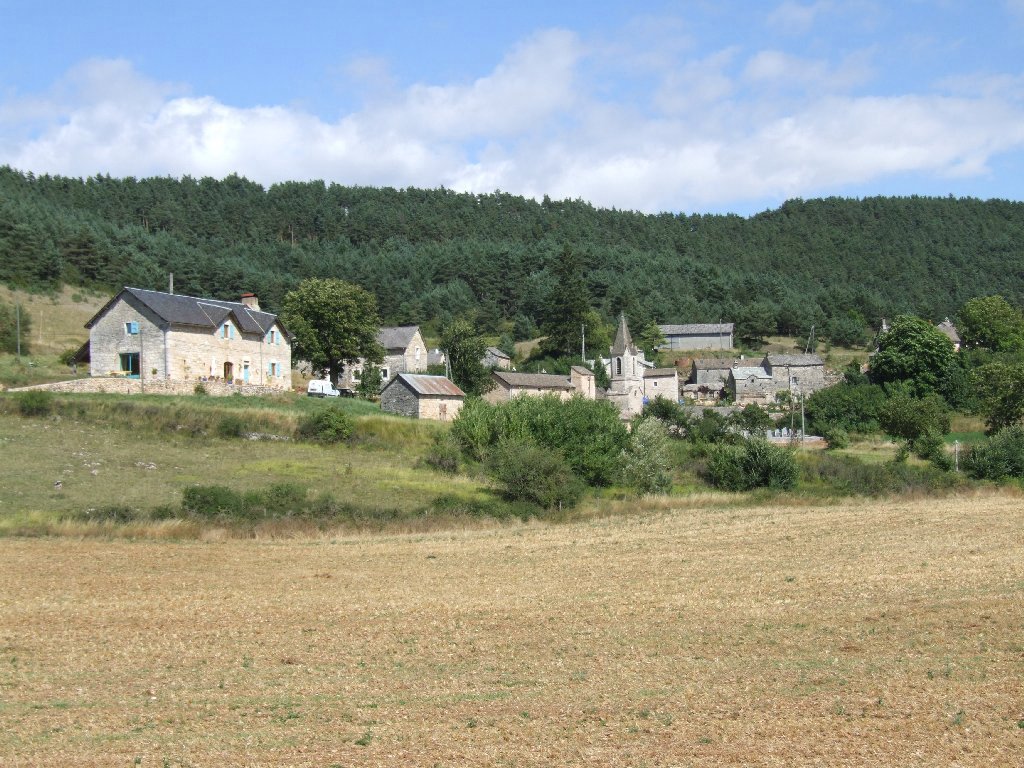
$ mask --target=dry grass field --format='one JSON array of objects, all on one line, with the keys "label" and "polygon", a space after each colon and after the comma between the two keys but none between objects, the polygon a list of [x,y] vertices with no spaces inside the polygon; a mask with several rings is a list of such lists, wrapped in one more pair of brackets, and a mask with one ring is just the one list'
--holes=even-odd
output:
[{"label": "dry grass field", "polygon": [[642,510],[568,525],[514,525],[422,534],[254,540],[144,541],[0,538],[0,764],[6,766],[374,766],[1000,765],[1024,762],[1024,542],[1020,496],[1007,493],[940,500],[851,502],[825,507]]}]

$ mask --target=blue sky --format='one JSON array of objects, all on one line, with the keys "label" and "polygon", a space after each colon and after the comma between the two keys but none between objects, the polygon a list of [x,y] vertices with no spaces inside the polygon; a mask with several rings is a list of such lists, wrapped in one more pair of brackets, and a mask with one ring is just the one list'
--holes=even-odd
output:
[{"label": "blue sky", "polygon": [[1024,157],[1024,0],[806,0],[624,3],[598,2],[277,3],[0,0],[0,162],[25,171],[82,176],[223,176],[235,172],[264,184],[320,178],[344,184],[434,187],[588,200],[599,206],[654,211],[755,213],[797,196],[946,195],[1020,199]]}]

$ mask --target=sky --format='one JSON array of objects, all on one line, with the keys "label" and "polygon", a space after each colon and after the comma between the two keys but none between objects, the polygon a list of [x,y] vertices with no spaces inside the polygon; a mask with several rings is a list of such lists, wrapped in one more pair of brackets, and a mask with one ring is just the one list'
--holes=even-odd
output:
[{"label": "sky", "polygon": [[241,175],[262,184],[317,179],[348,185],[437,188],[580,199],[601,207],[657,212],[754,214],[795,198],[912,195],[1021,199],[1024,174],[1024,0],[686,0],[644,3],[562,0],[503,2],[407,2],[176,0],[158,3],[105,0],[0,0],[0,164],[35,174],[192,177]]}]

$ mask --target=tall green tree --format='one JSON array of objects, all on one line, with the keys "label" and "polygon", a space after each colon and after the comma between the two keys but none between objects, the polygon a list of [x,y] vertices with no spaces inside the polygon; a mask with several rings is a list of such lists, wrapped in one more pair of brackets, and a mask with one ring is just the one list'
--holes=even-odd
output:
[{"label": "tall green tree", "polygon": [[590,306],[588,289],[583,275],[582,258],[566,243],[552,270],[556,282],[548,300],[545,321],[541,330],[547,335],[541,346],[542,352],[555,357],[575,357],[581,354],[582,332]]},{"label": "tall green tree", "polygon": [[280,316],[284,326],[295,335],[294,353],[297,358],[307,360],[316,373],[326,373],[336,387],[342,368],[362,358],[373,363],[382,363],[384,351],[376,339],[380,324],[375,297],[359,286],[339,279],[315,279],[307,279],[285,296]]},{"label": "tall green tree", "polygon": [[879,337],[879,349],[870,362],[869,374],[871,381],[878,384],[899,383],[905,384],[913,395],[921,396],[942,391],[945,380],[955,363],[955,353],[953,345],[949,338],[927,321],[915,316],[901,315],[894,319],[888,331]]},{"label": "tall green tree", "polygon": [[478,335],[470,322],[462,318],[452,320],[442,330],[441,338],[442,350],[446,355],[452,381],[468,395],[481,395],[491,388],[491,372],[482,363],[487,345],[483,338]]},{"label": "tall green tree", "polygon": [[1017,351],[1024,350],[1024,313],[1011,305],[1000,295],[974,298],[966,302],[957,316],[957,329],[963,346],[967,348],[981,347],[997,351]]}]

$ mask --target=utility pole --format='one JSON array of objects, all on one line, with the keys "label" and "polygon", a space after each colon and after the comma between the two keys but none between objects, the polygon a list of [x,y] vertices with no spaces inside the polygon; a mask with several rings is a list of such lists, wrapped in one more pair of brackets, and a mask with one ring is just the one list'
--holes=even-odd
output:
[{"label": "utility pole", "polygon": [[585,324],[581,324],[581,359],[584,365],[586,364],[585,345]]},{"label": "utility pole", "polygon": [[20,363],[21,356],[21,341],[20,318],[20,302],[16,302],[15,306],[16,312],[16,344],[17,356]]}]

